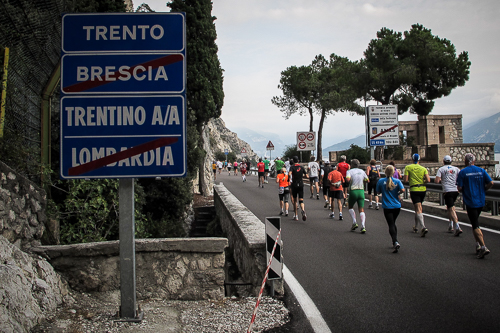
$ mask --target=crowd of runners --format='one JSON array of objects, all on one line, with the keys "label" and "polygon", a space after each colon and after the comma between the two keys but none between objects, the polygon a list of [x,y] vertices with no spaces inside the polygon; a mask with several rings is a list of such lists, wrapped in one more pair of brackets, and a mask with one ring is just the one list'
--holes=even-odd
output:
[{"label": "crowd of runners", "polygon": [[[368,199],[368,208],[378,210],[381,205],[387,223],[393,247],[393,252],[397,253],[402,248],[398,240],[396,221],[400,213],[402,199],[401,195],[405,192],[403,182],[408,184],[410,197],[414,208],[414,220],[413,231],[424,238],[429,231],[425,225],[422,207],[427,191],[426,184],[431,181],[427,168],[420,165],[420,156],[416,153],[412,157],[412,164],[406,165],[402,173],[392,161],[384,170],[384,177],[381,177],[381,165],[372,159],[366,169],[362,170],[358,159],[352,159],[348,164],[345,156],[341,156],[338,162],[330,161],[316,161],[313,156],[308,164],[301,163],[296,155],[293,159],[275,159],[274,166],[277,172],[276,181],[278,188],[280,211],[279,215],[289,216],[289,199],[291,202],[292,220],[299,221],[299,209],[302,220],[307,221],[304,198],[304,183],[306,178],[310,183],[310,199],[324,200],[324,208],[329,210],[329,218],[335,219],[337,213],[338,219],[343,220],[343,208],[347,207],[352,224],[350,230],[354,232],[359,228],[360,233],[366,234],[365,199]],[[443,166],[438,170],[434,182],[442,184],[449,222],[448,231],[458,237],[462,233],[454,206],[459,193],[461,193],[473,231],[473,235],[476,242],[476,253],[478,258],[483,258],[491,252],[485,245],[484,238],[478,222],[479,216],[485,204],[485,192],[493,186],[493,181],[485,170],[475,166],[475,156],[469,153],[464,156],[465,168],[461,170],[452,165],[452,158],[447,154],[443,159]],[[231,166],[236,176],[239,168],[244,182],[246,172],[251,169],[249,162],[227,163],[218,161],[213,164],[214,175],[227,170],[231,175]],[[270,161],[259,159],[257,166],[259,189],[269,182]]]}]

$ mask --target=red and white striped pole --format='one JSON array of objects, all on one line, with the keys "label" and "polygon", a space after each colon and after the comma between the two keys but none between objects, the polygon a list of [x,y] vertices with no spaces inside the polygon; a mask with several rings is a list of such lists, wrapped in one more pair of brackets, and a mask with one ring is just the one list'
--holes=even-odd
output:
[{"label": "red and white striped pole", "polygon": [[277,235],[269,261],[261,287],[256,304],[252,317],[247,333],[250,333],[252,327],[255,320],[258,309],[261,299],[262,295],[268,276],[268,275],[274,255],[276,247],[280,237],[281,229],[280,229]]}]

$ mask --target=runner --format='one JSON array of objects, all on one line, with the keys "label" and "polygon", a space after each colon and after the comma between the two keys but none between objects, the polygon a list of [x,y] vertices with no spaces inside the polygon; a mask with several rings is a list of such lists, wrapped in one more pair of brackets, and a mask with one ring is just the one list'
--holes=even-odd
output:
[{"label": "runner", "polygon": [[251,164],[250,160],[247,160],[246,162],[247,172],[250,177],[251,174]]},{"label": "runner", "polygon": [[393,177],[395,170],[392,165],[388,165],[385,170],[386,177],[379,180],[377,184],[377,192],[382,193],[382,206],[392,240],[394,252],[392,253],[397,253],[400,248],[400,244],[397,238],[397,233],[396,220],[400,212],[401,206],[401,201],[400,194],[405,191],[403,184],[400,180]]},{"label": "runner", "polygon": [[217,162],[218,172],[220,175],[223,167],[223,162],[219,160]]},{"label": "runner", "polygon": [[393,162],[392,160],[389,164],[393,166],[395,171],[394,170],[394,174],[393,177],[397,179],[402,179],[402,176],[401,171],[396,168],[394,160]]},{"label": "runner", "polygon": [[231,174],[232,162],[230,161],[228,161],[227,164],[228,175],[230,176]]},{"label": "runner", "polygon": [[285,163],[280,159],[278,157],[275,161],[275,162],[276,171],[278,172],[283,168]]},{"label": "runner", "polygon": [[322,185],[323,197],[325,201],[324,206],[324,208],[330,208],[328,193],[330,185],[328,178],[328,175],[332,170],[330,166],[330,161],[327,160],[323,169],[321,170],[322,174]]},{"label": "runner", "polygon": [[268,181],[269,171],[270,166],[270,162],[265,155],[264,160],[264,164],[265,168],[264,166],[265,178],[265,182],[267,185]]},{"label": "runner", "polygon": [[338,171],[341,173],[344,178],[345,181],[343,185],[344,198],[344,202],[343,207],[347,207],[347,203],[346,202],[348,195],[349,182],[348,182],[346,178],[347,172],[350,168],[350,166],[346,161],[346,157],[345,155],[341,155],[339,164],[337,166]]},{"label": "runner", "polygon": [[477,258],[482,259],[491,252],[485,245],[484,239],[478,220],[485,203],[485,192],[493,186],[493,182],[491,178],[485,170],[474,165],[475,161],[475,157],[473,154],[467,153],[464,158],[466,167],[460,171],[457,179],[458,191],[462,193],[464,202],[466,206],[468,216],[473,230],[473,234],[476,241],[476,248]]},{"label": "runner", "polygon": [[247,170],[245,162],[242,162],[241,165],[240,169],[242,177],[242,181],[245,182],[246,182],[246,174]]},{"label": "runner", "polygon": [[318,182],[319,170],[319,166],[317,162],[315,161],[315,157],[311,155],[311,162],[308,163],[309,176],[310,184],[310,189],[311,193],[310,198],[313,198],[314,194],[314,188],[316,188],[316,197],[318,201],[319,199],[319,189]]},{"label": "runner", "polygon": [[414,163],[405,167],[404,174],[404,182],[409,182],[410,188],[410,195],[415,211],[415,224],[413,227],[413,231],[417,234],[419,224],[421,227],[420,236],[423,237],[428,233],[428,229],[425,227],[424,218],[422,211],[422,206],[426,193],[426,183],[430,182],[430,178],[427,169],[419,164],[420,158],[419,154],[413,154],[412,159]]},{"label": "runner", "polygon": [[285,162],[285,167],[287,171],[287,175],[288,174],[290,169],[291,163],[292,165],[291,159],[287,158]]},{"label": "runner", "polygon": [[302,220],[306,221],[307,218],[305,210],[305,206],[303,200],[303,179],[304,175],[308,178],[308,176],[305,170],[299,163],[298,157],[294,155],[293,159],[294,165],[290,167],[289,175],[290,183],[290,189],[292,201],[294,208],[294,215],[293,219],[298,221],[298,205],[300,205],[302,216]]},{"label": "runner", "polygon": [[[328,175],[328,179],[330,184],[329,193],[329,198],[330,202],[331,212],[329,216],[330,218],[334,219],[334,213],[335,201],[337,201],[339,212],[339,220],[343,220],[342,211],[342,205],[341,200],[343,197],[343,191],[342,184],[344,183],[344,179],[341,173],[337,171],[337,167],[336,163],[332,163],[331,166],[332,171]],[[358,227],[353,225],[351,230],[354,230]]]},{"label": "runner", "polygon": [[277,176],[276,181],[279,185],[279,190],[280,210],[281,208],[279,215],[283,215],[288,216],[288,211],[289,205],[288,200],[290,196],[289,181],[289,176],[286,172],[286,168],[283,167],[282,169],[278,170],[279,174]]},{"label": "runner", "polygon": [[264,188],[265,165],[262,161],[262,158],[259,158],[259,162],[257,165],[258,173],[258,177],[259,185],[257,186]]},{"label": "runner", "polygon": [[237,176],[238,172],[238,163],[236,160],[233,165],[234,171],[234,175]]},{"label": "runner", "polygon": [[359,168],[359,160],[353,159],[351,161],[352,169],[346,171],[346,182],[349,187],[349,195],[348,202],[349,212],[352,218],[353,223],[353,227],[358,226],[356,220],[356,214],[354,210],[354,206],[357,202],[361,225],[361,234],[366,232],[365,224],[366,218],[364,211],[364,203],[365,199],[364,190],[364,183],[369,181],[368,177],[364,171]]},{"label": "runner", "polygon": [[370,160],[370,165],[366,168],[366,173],[369,179],[368,187],[369,205],[369,209],[373,209],[373,202],[372,191],[375,198],[376,208],[378,211],[379,207],[379,201],[378,194],[376,189],[376,185],[380,177],[380,168],[377,164],[376,166],[376,161],[377,160],[374,159]]},{"label": "runner", "polygon": [[216,180],[217,170],[217,165],[216,161],[213,161],[212,166],[214,176],[214,180]]},{"label": "runner", "polygon": [[454,205],[456,200],[458,196],[458,191],[456,183],[460,169],[456,167],[451,165],[452,159],[449,155],[445,155],[443,159],[444,166],[438,169],[435,179],[435,183],[441,183],[444,194],[444,200],[447,207],[447,212],[449,219],[449,223],[448,232],[454,232],[454,236],[458,236],[463,232],[460,227],[458,221]]}]

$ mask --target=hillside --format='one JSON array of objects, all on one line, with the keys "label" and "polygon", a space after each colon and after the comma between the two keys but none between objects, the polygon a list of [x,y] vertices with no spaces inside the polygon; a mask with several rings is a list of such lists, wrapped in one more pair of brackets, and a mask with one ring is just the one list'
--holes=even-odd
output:
[{"label": "hillside", "polygon": [[468,127],[463,130],[463,139],[464,143],[484,143],[495,142],[495,152],[500,152],[500,112],[486,118],[478,121],[472,125]]},{"label": "hillside", "polygon": [[357,146],[361,147],[365,147],[366,145],[366,136],[367,135],[363,134],[353,138],[349,139],[333,145],[327,147],[323,149],[323,156],[328,156],[328,152],[331,151],[337,151],[346,150],[350,148],[351,144],[357,145]]}]

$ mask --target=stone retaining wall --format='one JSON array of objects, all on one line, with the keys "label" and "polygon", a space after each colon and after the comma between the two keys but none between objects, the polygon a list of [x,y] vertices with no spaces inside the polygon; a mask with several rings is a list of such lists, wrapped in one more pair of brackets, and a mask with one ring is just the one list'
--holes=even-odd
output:
[{"label": "stone retaining wall", "polygon": [[39,244],[45,228],[46,217],[44,212],[46,205],[46,195],[44,191],[0,161],[0,234],[18,247],[24,249]]},{"label": "stone retaining wall", "polygon": [[[224,298],[224,278],[225,252],[228,242],[226,238],[189,238],[177,239],[136,239],[136,287],[138,299],[159,298],[175,300],[187,300],[220,299]],[[119,241],[90,243],[59,246],[41,246],[31,250],[46,257],[57,272],[61,274],[68,282],[71,288],[84,292],[120,290],[120,274]]]},{"label": "stone retaining wall", "polygon": [[[229,242],[229,248],[233,253],[237,265],[242,275],[242,280],[251,284],[251,293],[256,296],[259,294],[260,290],[267,266],[266,257],[265,228],[265,224],[261,221],[233,195],[228,191],[224,185],[214,185],[214,200],[217,216],[219,218],[222,229],[227,235]],[[283,294],[283,285],[281,280],[276,280],[274,284],[275,291]]]}]

